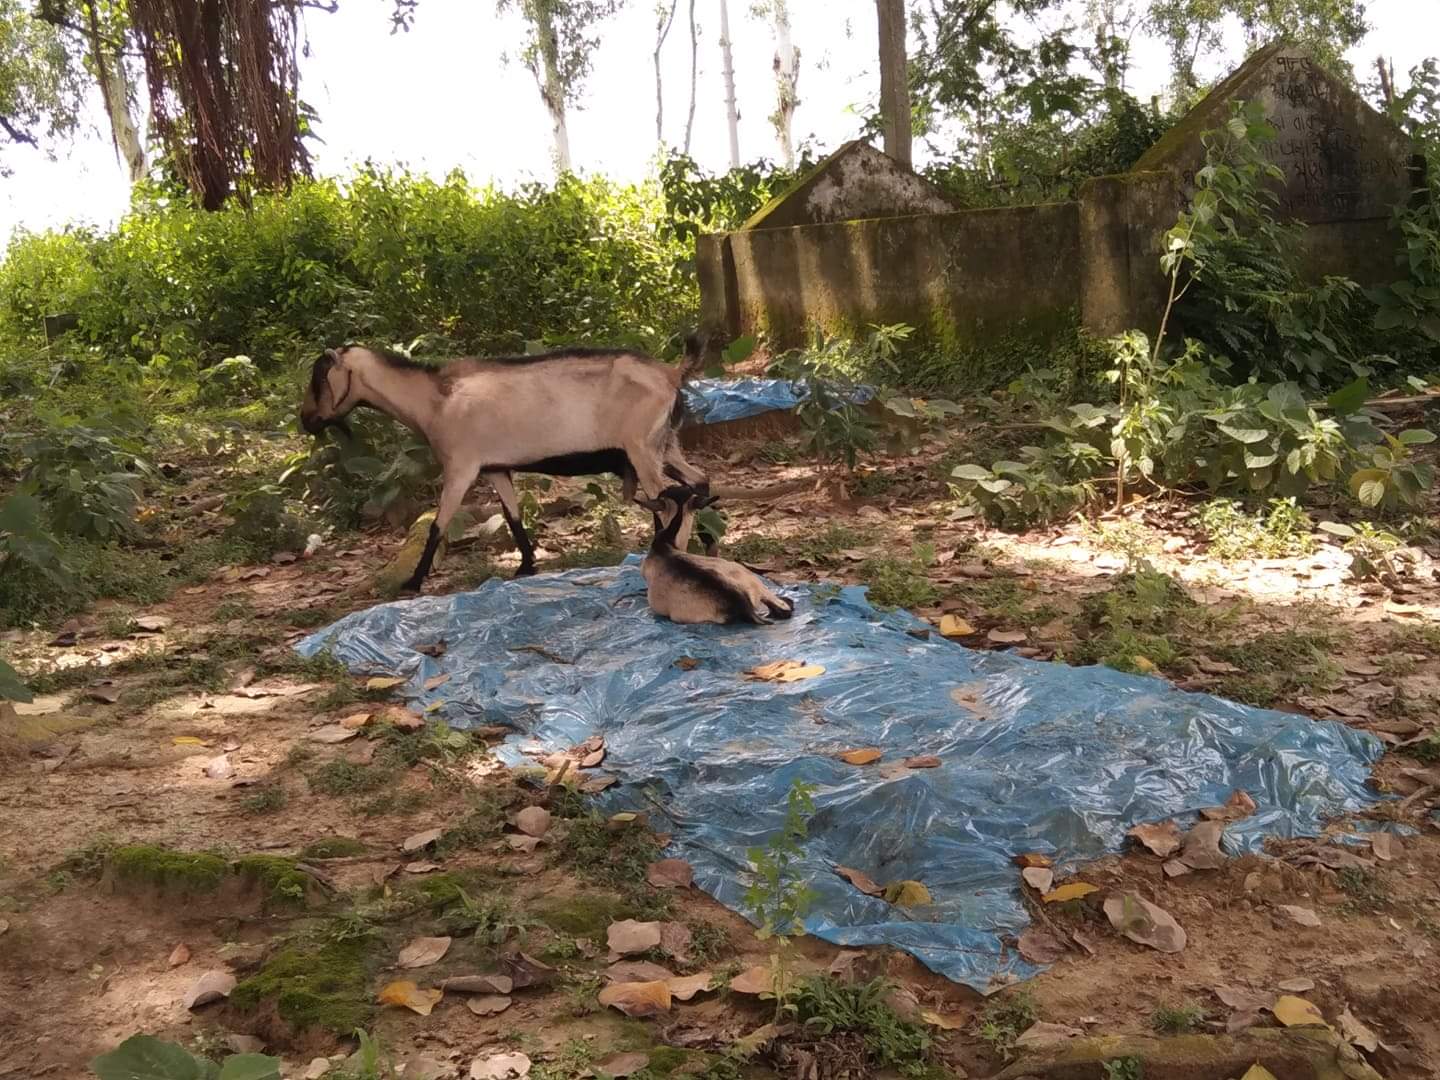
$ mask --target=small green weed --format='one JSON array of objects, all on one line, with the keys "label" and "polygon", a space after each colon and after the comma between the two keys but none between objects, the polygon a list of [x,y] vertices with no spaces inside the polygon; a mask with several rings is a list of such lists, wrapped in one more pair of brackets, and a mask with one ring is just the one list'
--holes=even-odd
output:
[{"label": "small green weed", "polygon": [[1399,585],[1403,567],[1401,550],[1405,544],[1400,537],[1369,522],[1358,522],[1354,526],[1336,522],[1324,522],[1320,526],[1324,531],[1344,539],[1343,550],[1352,557],[1348,572],[1355,581],[1379,581],[1389,585]]},{"label": "small green weed", "polygon": [[1124,1057],[1105,1062],[1103,1066],[1105,1073],[1104,1080],[1144,1080],[1144,1067],[1143,1060],[1137,1057]]},{"label": "small green weed", "polygon": [[794,546],[796,555],[820,564],[833,563],[841,552],[859,547],[870,542],[872,534],[841,524],[830,524],[818,533],[798,539]]},{"label": "small green weed", "polygon": [[362,1029],[358,1029],[353,1033],[359,1043],[356,1053],[336,1071],[326,1074],[338,1080],[397,1080],[400,1076],[393,1055],[383,1045],[378,1035],[372,1036]]},{"label": "small green weed", "polygon": [[783,554],[786,546],[784,542],[776,538],[753,534],[726,544],[726,557],[742,563],[758,564],[769,558]]},{"label": "small green weed", "polygon": [[325,762],[306,774],[306,779],[312,792],[332,796],[358,795],[378,790],[391,782],[395,775],[394,769],[387,764],[376,762],[363,764],[340,759]]},{"label": "small green weed", "polygon": [[893,986],[883,979],[857,984],[843,983],[828,975],[804,979],[785,1006],[805,1031],[828,1041],[844,1034],[858,1035],[865,1046],[870,1065],[877,1070],[894,1069],[909,1077],[923,1077],[929,1070],[930,1035],[926,1027],[900,1018],[887,1001]]},{"label": "small green weed", "polygon": [[1181,654],[1172,638],[1182,627],[1182,620],[1195,606],[1181,585],[1143,561],[1130,572],[1121,576],[1111,589],[1084,599],[1077,628],[1087,635],[1075,648],[1073,658],[1077,663],[1102,663],[1118,670],[1134,672],[1168,667],[1176,663]]},{"label": "small green weed", "polygon": [[1422,762],[1428,764],[1440,763],[1440,732],[1432,732],[1424,739],[1405,748],[1404,752]]},{"label": "small green weed", "polygon": [[241,801],[242,812],[256,816],[277,812],[285,806],[288,800],[288,795],[285,789],[276,784],[270,784],[257,789]]},{"label": "small green weed", "polygon": [[1349,866],[1337,871],[1336,885],[1349,896],[1344,906],[1348,910],[1362,912],[1373,912],[1381,910],[1388,905],[1391,899],[1390,889],[1384,879],[1374,871],[1365,867]]},{"label": "small green weed", "polygon": [[985,1008],[980,1018],[979,1036],[997,1056],[1008,1059],[1020,1034],[1032,1026],[1039,1018],[1038,1008],[1034,998],[1028,991],[1020,990],[1000,1000],[994,1000]]},{"label": "small green weed", "polygon": [[1205,1018],[1205,1010],[1192,1002],[1177,1006],[1161,1006],[1156,1008],[1150,1018],[1151,1027],[1160,1034],[1173,1035],[1199,1030]]},{"label": "small green weed", "polygon": [[813,787],[795,778],[787,794],[786,811],[783,827],[770,838],[764,847],[753,847],[746,852],[751,866],[751,882],[745,894],[745,903],[759,926],[756,935],[760,941],[774,941],[771,962],[775,983],[775,1022],[779,1021],[786,1004],[786,995],[781,988],[786,982],[785,965],[792,938],[804,933],[803,918],[817,895],[807,881],[796,876],[796,864],[804,854],[802,844],[808,836],[808,820],[814,812]]},{"label": "small green weed", "polygon": [[868,584],[867,598],[874,604],[882,608],[910,608],[931,604],[939,599],[939,589],[926,577],[926,569],[934,560],[934,549],[929,545],[916,545],[908,559],[884,556],[868,560],[860,566],[859,574]]},{"label": "small green weed", "polygon": [[249,602],[243,598],[233,598],[220,602],[214,610],[213,617],[216,621],[221,623],[248,618],[253,614],[253,609]]},{"label": "small green weed", "polygon": [[1312,553],[1316,543],[1309,518],[1292,498],[1275,498],[1268,501],[1268,510],[1248,513],[1234,500],[1214,499],[1204,504],[1195,512],[1194,521],[1208,540],[1208,555],[1223,561],[1293,557]]},{"label": "small green weed", "polygon": [[1128,565],[1132,566],[1148,556],[1158,553],[1161,549],[1161,541],[1156,533],[1139,521],[1128,519],[1103,523],[1089,530],[1094,545],[1101,550],[1124,556]]},{"label": "small green weed", "polygon": [[582,876],[597,883],[618,886],[634,886],[644,881],[647,866],[656,859],[657,846],[654,836],[647,830],[634,826],[614,828],[600,815],[592,814],[571,822],[566,833],[564,845],[557,845],[553,858],[570,866]]},{"label": "small green weed", "polygon": [[366,849],[365,845],[355,838],[342,836],[332,836],[310,843],[301,850],[300,857],[309,860],[322,860],[342,858],[363,854]]}]

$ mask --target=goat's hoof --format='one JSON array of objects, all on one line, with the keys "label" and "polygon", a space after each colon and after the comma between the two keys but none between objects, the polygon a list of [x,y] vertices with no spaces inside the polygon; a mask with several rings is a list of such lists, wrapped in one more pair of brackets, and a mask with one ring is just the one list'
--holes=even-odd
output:
[{"label": "goat's hoof", "polygon": [[537,572],[536,567],[521,565],[515,572],[514,577],[517,578],[535,576]]}]

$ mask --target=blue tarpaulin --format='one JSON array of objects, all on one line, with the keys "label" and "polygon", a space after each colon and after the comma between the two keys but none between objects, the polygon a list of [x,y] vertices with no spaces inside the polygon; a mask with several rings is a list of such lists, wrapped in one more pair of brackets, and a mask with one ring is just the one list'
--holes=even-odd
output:
[{"label": "blue tarpaulin", "polygon": [[[1254,797],[1256,813],[1228,827],[1224,843],[1229,851],[1257,850],[1264,837],[1315,834],[1326,816],[1360,809],[1374,801],[1364,782],[1383,745],[1371,735],[1346,727],[1176,690],[1160,679],[966,649],[940,637],[908,613],[876,611],[859,588],[786,588],[798,605],[794,619],[767,627],[685,627],[656,617],[647,609],[637,555],[623,565],[506,581],[490,580],[473,592],[392,602],[350,615],[297,645],[306,656],[328,647],[354,672],[407,675],[400,692],[418,708],[442,701],[437,713],[453,725],[507,724],[517,731],[497,752],[512,764],[527,761],[521,748],[567,749],[598,733],[609,749],[603,768],[621,781],[600,797],[605,810],[647,810],[694,870],[697,886],[742,912],[748,850],[779,829],[793,779],[817,786],[804,866],[820,896],[805,924],[810,932],[838,944],[899,946],[944,976],[984,991],[1036,971],[1001,941],[1027,926],[1015,854],[1047,852],[1061,873],[1122,846],[1127,828],[1222,803],[1238,787]],[[833,872],[836,865],[858,868],[880,883],[914,879],[928,887],[934,906],[902,909],[863,894]],[[790,684],[746,680],[745,671],[782,658],[823,666],[823,675]],[[836,754],[870,746],[884,751],[881,761],[864,767],[842,763]],[[939,768],[907,769],[904,758],[936,755]],[[438,659],[418,651],[441,638],[448,648]],[[428,693],[424,681],[444,672],[452,678]]]},{"label": "blue tarpaulin", "polygon": [[[772,411],[793,409],[811,396],[809,386],[803,381],[793,381],[770,378],[743,378],[739,379],[696,379],[687,384],[684,390],[687,408],[693,420],[703,424],[713,424],[746,418]],[[849,389],[848,396],[854,403],[863,405],[875,395],[872,387],[857,386]]]}]

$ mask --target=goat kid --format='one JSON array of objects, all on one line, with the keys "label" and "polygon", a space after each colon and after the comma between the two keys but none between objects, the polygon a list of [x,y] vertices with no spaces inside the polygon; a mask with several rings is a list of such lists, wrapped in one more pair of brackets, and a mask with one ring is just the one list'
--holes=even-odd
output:
[{"label": "goat kid", "polygon": [[314,362],[299,416],[305,431],[317,436],[333,425],[350,435],[345,419],[355,407],[376,408],[425,438],[443,471],[442,493],[421,559],[404,589],[419,590],[431,568],[439,541],[477,478],[483,475],[495,490],[522,561],[516,575],[534,574],[534,550],[523,525],[512,476],[515,471],[567,476],[613,473],[621,477],[627,501],[634,498],[637,486],[652,500],[670,485],[708,493],[708,477],[684,458],[676,434],[685,411],[681,387],[701,365],[702,341],[692,335],[683,362],[676,367],[624,350],[575,348],[522,357],[457,360],[435,368],[390,352],[353,345],[328,350]]},{"label": "goat kid", "polygon": [[652,510],[656,533],[649,552],[640,567],[647,584],[647,599],[652,611],[677,623],[741,623],[768,624],[774,619],[789,619],[793,614],[794,604],[775,593],[757,575],[738,563],[705,555],[690,554],[686,550],[696,511],[713,500],[681,487],[671,487],[657,500],[641,502]]}]

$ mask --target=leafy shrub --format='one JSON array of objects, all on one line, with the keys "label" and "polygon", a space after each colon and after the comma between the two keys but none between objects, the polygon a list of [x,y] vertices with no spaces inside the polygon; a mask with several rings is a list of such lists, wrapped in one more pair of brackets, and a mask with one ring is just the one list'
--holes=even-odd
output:
[{"label": "leafy shrub", "polygon": [[1324,531],[1344,539],[1343,550],[1351,556],[1350,575],[1357,581],[1378,580],[1392,585],[1398,584],[1401,574],[1400,551],[1404,544],[1398,536],[1369,522],[1359,522],[1353,526],[1338,522],[1322,522],[1319,527]]},{"label": "leafy shrub", "polygon": [[240,355],[227,358],[215,365],[198,372],[197,379],[200,401],[211,404],[226,402],[256,394],[260,391],[262,382],[261,372],[248,356]]},{"label": "leafy shrub", "polygon": [[1208,541],[1208,554],[1223,560],[1250,558],[1281,558],[1306,554],[1314,549],[1315,542],[1310,530],[1310,520],[1292,498],[1269,500],[1267,512],[1246,513],[1235,500],[1214,499],[1200,506],[1193,517]]}]

